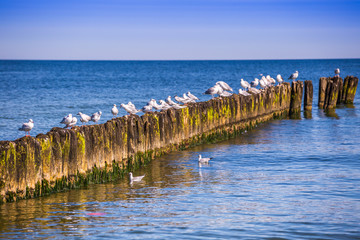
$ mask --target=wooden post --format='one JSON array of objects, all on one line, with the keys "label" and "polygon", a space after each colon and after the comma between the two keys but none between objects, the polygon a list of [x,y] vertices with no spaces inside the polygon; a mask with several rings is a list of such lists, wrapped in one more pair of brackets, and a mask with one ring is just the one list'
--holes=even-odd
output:
[{"label": "wooden post", "polygon": [[313,85],[311,80],[306,80],[305,83],[304,101],[304,110],[312,111],[313,94]]},{"label": "wooden post", "polygon": [[291,88],[291,92],[290,111],[290,118],[297,119],[301,117],[301,106],[303,94],[303,87],[304,85],[302,81],[296,81],[292,83]]},{"label": "wooden post", "polygon": [[327,84],[327,79],[325,77],[321,77],[320,79],[319,86],[319,94],[318,105],[319,109],[324,109],[325,101],[325,95]]},{"label": "wooden post", "polygon": [[343,91],[341,101],[341,103],[349,104],[354,102],[354,100],[357,88],[358,82],[358,78],[353,76],[347,76],[344,81]]}]

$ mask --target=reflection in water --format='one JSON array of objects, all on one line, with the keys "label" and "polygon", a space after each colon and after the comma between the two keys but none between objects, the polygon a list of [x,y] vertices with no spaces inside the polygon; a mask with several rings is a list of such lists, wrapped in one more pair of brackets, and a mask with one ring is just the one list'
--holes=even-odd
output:
[{"label": "reflection in water", "polygon": [[[0,237],[7,238],[94,238],[175,238],[179,236],[183,238],[233,238],[237,237],[252,238],[275,236],[285,238],[354,238],[359,236],[360,208],[360,163],[353,159],[360,159],[360,129],[349,126],[349,118],[352,124],[360,124],[359,119],[353,118],[355,109],[337,109],[340,119],[328,118],[317,113],[309,121],[299,120],[274,121],[269,124],[261,124],[257,128],[234,139],[216,144],[204,145],[160,157],[147,166],[134,172],[134,176],[145,175],[143,181],[131,183],[127,177],[116,182],[89,186],[83,189],[60,193],[45,197],[0,205]],[[198,163],[198,154],[214,157],[209,164]]]}]

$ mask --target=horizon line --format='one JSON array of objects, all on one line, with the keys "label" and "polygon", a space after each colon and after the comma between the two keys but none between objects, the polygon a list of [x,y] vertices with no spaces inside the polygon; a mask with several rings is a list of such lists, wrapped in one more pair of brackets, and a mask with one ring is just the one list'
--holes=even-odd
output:
[{"label": "horizon line", "polygon": [[273,61],[280,60],[278,61],[288,60],[292,61],[297,60],[355,60],[360,59],[360,57],[356,57],[352,58],[296,58],[298,59],[286,58],[272,59],[268,58],[264,59],[0,59],[0,61]]}]

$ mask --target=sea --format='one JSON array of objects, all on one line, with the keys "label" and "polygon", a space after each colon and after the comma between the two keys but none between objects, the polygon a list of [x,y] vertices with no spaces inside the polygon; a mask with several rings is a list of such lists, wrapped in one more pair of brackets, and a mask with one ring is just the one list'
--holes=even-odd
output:
[{"label": "sea", "polygon": [[[35,125],[30,136],[48,132],[52,127],[63,127],[60,122],[64,116],[81,112],[90,115],[98,111],[103,112],[99,124],[112,119],[111,109],[114,104],[133,102],[137,108],[141,108],[152,98],[158,100],[190,91],[202,101],[207,101],[212,97],[202,94],[218,81],[225,81],[237,92],[240,87],[240,79],[251,81],[262,74],[274,77],[280,73],[286,80],[294,71],[299,70],[298,80],[312,80],[314,87],[313,111],[311,115],[302,113],[300,119],[274,120],[263,124],[235,138],[214,144],[206,144],[162,156],[133,172],[134,176],[146,175],[141,182],[130,183],[127,178],[104,184],[97,184],[44,197],[0,205],[0,239],[7,239],[239,239],[360,239],[360,98],[358,92],[353,105],[339,105],[334,112],[326,112],[317,108],[319,81],[320,77],[334,76],[334,69],[340,68],[343,79],[348,75],[360,77],[360,59],[327,59],[323,60],[270,60],[206,61],[36,61],[0,60],[0,141],[13,140],[24,136],[24,132],[18,131],[23,122],[33,119]],[[214,157],[208,164],[199,164],[197,160],[199,153],[204,157]],[[119,116],[126,115],[125,111],[120,107]]]}]

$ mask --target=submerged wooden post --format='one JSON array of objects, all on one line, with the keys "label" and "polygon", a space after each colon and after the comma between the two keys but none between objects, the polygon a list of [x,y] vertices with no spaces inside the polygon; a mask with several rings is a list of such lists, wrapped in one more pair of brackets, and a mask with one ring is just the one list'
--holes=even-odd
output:
[{"label": "submerged wooden post", "polygon": [[313,94],[313,85],[311,80],[306,80],[305,83],[304,100],[304,110],[310,111],[312,110]]},{"label": "submerged wooden post", "polygon": [[344,81],[343,91],[342,94],[341,99],[341,103],[346,103],[344,104],[353,103],[354,101],[358,83],[358,78],[353,76],[347,76]]},{"label": "submerged wooden post", "polygon": [[303,87],[304,85],[302,81],[296,81],[292,83],[291,88],[291,93],[290,110],[289,112],[290,118],[296,118],[294,119],[300,118],[301,114],[301,106],[303,94]]}]

